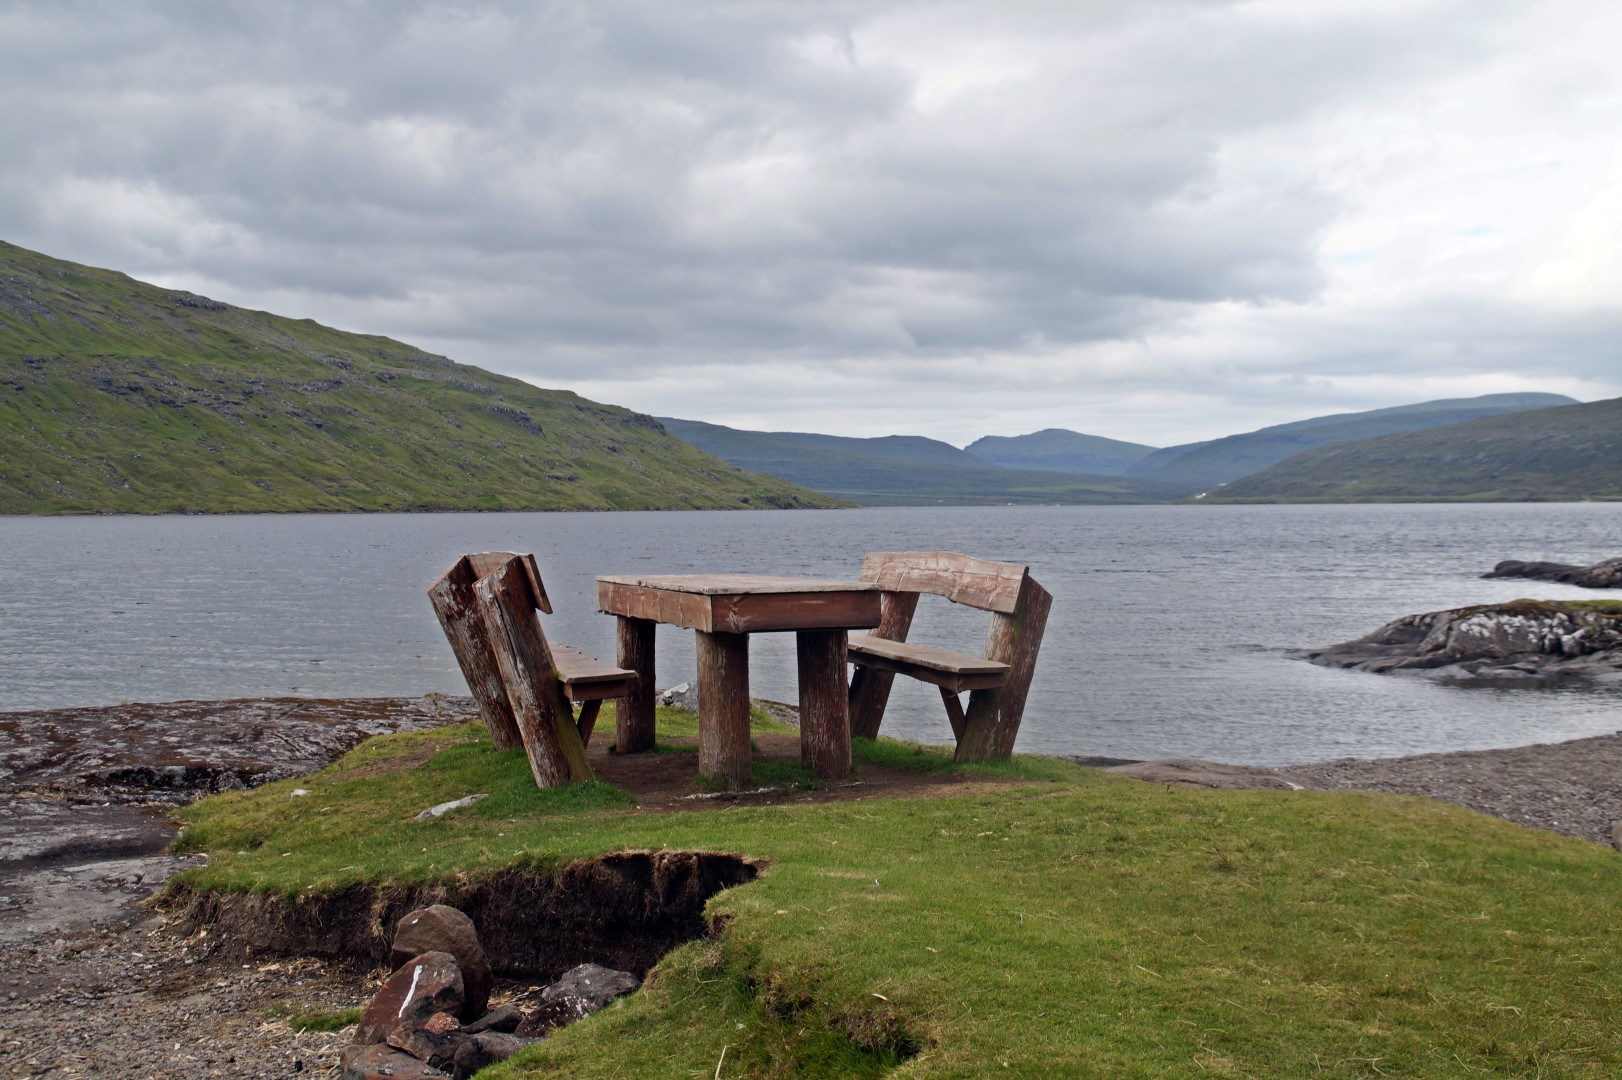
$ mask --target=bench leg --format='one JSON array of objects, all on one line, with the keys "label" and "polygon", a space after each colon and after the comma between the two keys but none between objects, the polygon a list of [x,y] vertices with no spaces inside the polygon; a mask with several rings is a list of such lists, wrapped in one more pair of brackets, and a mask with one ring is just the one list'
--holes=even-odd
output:
[{"label": "bench leg", "polygon": [[846,652],[847,636],[844,630],[830,631],[798,631],[796,636],[799,688],[802,763],[820,779],[844,779],[851,769],[850,721],[847,698]]},{"label": "bench leg", "polygon": [[617,618],[617,663],[619,667],[636,672],[638,676],[636,686],[616,704],[616,750],[620,753],[632,753],[653,750],[655,743],[655,622],[648,620],[621,616]]},{"label": "bench leg", "polygon": [[696,644],[699,703],[699,774],[704,777],[724,781],[728,790],[742,790],[747,784],[751,763],[749,718],[750,708],[748,684],[748,636],[741,634],[696,631]]},{"label": "bench leg", "polygon": [[958,693],[942,685],[939,690],[948,715],[955,741],[961,743],[963,738],[966,724],[964,710]]},{"label": "bench leg", "polygon": [[583,746],[589,746],[589,741],[602,704],[600,700],[589,700],[581,704],[580,710],[577,720],[577,725],[580,735],[580,739]]},{"label": "bench leg", "polygon": [[[858,666],[850,681],[849,709],[852,736],[873,739],[877,738],[894,678],[894,673]],[[894,641],[905,641],[919,600],[918,593],[885,592],[881,598],[881,623],[873,632],[874,636]]]}]

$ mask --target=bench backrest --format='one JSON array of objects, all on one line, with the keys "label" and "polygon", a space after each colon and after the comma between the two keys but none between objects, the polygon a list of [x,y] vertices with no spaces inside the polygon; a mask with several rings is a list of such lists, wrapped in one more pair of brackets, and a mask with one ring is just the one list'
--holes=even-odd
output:
[{"label": "bench backrest", "polygon": [[876,552],[865,555],[860,580],[881,583],[888,592],[928,592],[967,606],[1003,614],[1013,614],[1017,609],[1024,584],[1029,575],[1028,567],[1017,564],[994,562],[953,552],[934,551],[930,552]]},{"label": "bench backrest", "polygon": [[503,551],[471,553],[464,557],[470,565],[476,579],[482,579],[514,558],[521,559],[533,596],[534,604],[542,613],[549,614],[553,612],[542,581],[534,555],[530,553],[518,553]]}]

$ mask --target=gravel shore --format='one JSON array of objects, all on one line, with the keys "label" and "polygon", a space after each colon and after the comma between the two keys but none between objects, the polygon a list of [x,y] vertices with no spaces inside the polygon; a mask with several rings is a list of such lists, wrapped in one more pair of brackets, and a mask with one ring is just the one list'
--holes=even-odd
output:
[{"label": "gravel shore", "polygon": [[[96,710],[58,710],[48,714],[0,714],[0,729],[37,735],[29,753],[15,742],[0,779],[0,1075],[11,1077],[119,1076],[124,1077],[334,1077],[346,1034],[298,1033],[276,1015],[289,1006],[334,1010],[364,1003],[382,973],[303,960],[243,964],[212,956],[204,939],[179,939],[145,900],[185,861],[162,853],[165,835],[151,807],[141,807],[128,765]],[[1114,770],[1148,780],[1213,786],[1375,790],[1433,797],[1536,827],[1609,844],[1613,821],[1622,820],[1622,737],[1622,733],[1564,743],[1378,760],[1349,759],[1271,769],[1186,761],[1113,764]],[[373,699],[360,713],[336,703],[315,703],[298,713],[325,732],[322,754],[334,756],[378,727],[388,730],[470,717],[470,702]],[[206,789],[288,773],[274,755],[282,740],[265,738],[262,760],[184,762],[171,755],[152,782],[168,785],[147,801],[172,804],[181,799],[176,777],[193,776]],[[244,703],[190,703],[179,710],[192,728],[243,715]],[[99,762],[86,771],[67,768],[80,749],[59,744],[62,731],[97,740]],[[142,707],[141,739],[150,737],[162,706]],[[532,987],[498,984],[498,998],[522,1002]],[[397,700],[400,721],[387,718]],[[324,762],[299,760],[305,770]]]}]

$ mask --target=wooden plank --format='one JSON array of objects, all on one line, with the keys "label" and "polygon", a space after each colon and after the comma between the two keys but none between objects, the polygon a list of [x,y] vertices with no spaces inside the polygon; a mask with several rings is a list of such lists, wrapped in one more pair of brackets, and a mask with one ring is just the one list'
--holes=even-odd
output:
[{"label": "wooden plank", "polygon": [[[870,666],[858,666],[851,677],[849,704],[851,730],[854,737],[877,738],[893,682],[896,673]],[[871,636],[893,641],[906,641],[920,596],[913,592],[884,592],[881,597],[881,617],[879,625]]]},{"label": "wooden plank", "polygon": [[796,633],[796,646],[799,687],[801,750],[801,762],[820,779],[844,779],[851,770],[851,748],[846,667],[846,633],[841,630],[809,630]]},{"label": "wooden plank", "polygon": [[665,591],[714,596],[737,596],[765,594],[867,591],[879,591],[879,586],[869,581],[858,581],[780,576],[723,573],[718,574],[664,575],[606,575],[598,578],[599,582]]},{"label": "wooden plank", "polygon": [[881,621],[881,591],[864,589],[860,591],[816,591],[804,593],[758,593],[733,596],[713,596],[709,598],[712,605],[711,624],[716,632],[746,633],[832,629],[852,629],[876,627]]},{"label": "wooden plank", "polygon": [[522,737],[513,714],[497,661],[473,587],[478,575],[469,558],[463,555],[427,590],[431,602],[496,748],[509,749],[522,745]]},{"label": "wooden plank", "polygon": [[966,762],[1008,758],[1013,750],[1052,601],[1051,595],[1028,576],[1021,591],[1019,610],[1012,616],[996,615],[987,640],[986,655],[1009,664],[1011,669],[1006,683],[1000,688],[972,692],[966,714],[964,735],[959,741],[957,760]]},{"label": "wooden plank", "polygon": [[509,552],[483,552],[468,554],[468,558],[477,576],[482,578],[515,557],[522,560],[526,577],[532,590],[534,606],[547,615],[554,612],[547,596],[534,555]]},{"label": "wooden plank", "polygon": [[955,603],[1010,615],[1016,610],[1023,582],[1029,574],[1026,566],[988,561],[952,552],[934,551],[930,552],[873,552],[865,557],[861,574],[862,580],[880,583],[887,590],[925,592],[943,596]]},{"label": "wooden plank", "polygon": [[1006,682],[1007,676],[1003,673],[959,674],[910,664],[876,655],[857,655],[853,652],[850,657],[852,663],[858,665],[858,671],[865,669],[874,669],[896,675],[902,675],[956,692],[1000,687]]},{"label": "wooden plank", "polygon": [[512,559],[478,580],[474,588],[537,786],[556,787],[592,778],[571,706],[565,695],[533,605],[533,596],[520,559]]},{"label": "wooden plank", "polygon": [[565,682],[583,685],[587,684],[609,682],[624,682],[636,676],[634,671],[608,664],[568,646],[550,644],[554,661],[560,676]]},{"label": "wooden plank", "polygon": [[699,771],[702,776],[723,781],[728,790],[741,790],[747,785],[750,769],[748,666],[748,636],[740,634],[700,632],[696,634],[697,668],[700,722],[699,743]]},{"label": "wooden plank", "polygon": [[712,630],[710,602],[706,597],[698,594],[671,591],[638,585],[633,582],[598,578],[598,606],[601,611],[621,617],[643,620],[707,632]]},{"label": "wooden plank", "polygon": [[633,753],[653,750],[655,745],[655,623],[641,619],[617,617],[617,661],[621,667],[633,671],[638,678],[616,707],[616,748],[619,753]]},{"label": "wooden plank", "polygon": [[870,635],[857,634],[850,637],[849,648],[852,655],[859,658],[856,663],[870,658],[881,659],[951,675],[991,675],[1000,676],[998,683],[1010,672],[1010,664],[943,649],[904,642],[890,641]]}]

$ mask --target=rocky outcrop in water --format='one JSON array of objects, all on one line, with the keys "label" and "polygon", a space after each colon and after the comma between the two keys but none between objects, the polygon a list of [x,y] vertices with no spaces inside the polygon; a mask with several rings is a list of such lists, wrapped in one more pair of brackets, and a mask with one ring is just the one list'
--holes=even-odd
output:
[{"label": "rocky outcrop in water", "polygon": [[1551,562],[1506,560],[1498,563],[1483,578],[1519,578],[1575,585],[1580,587],[1596,589],[1611,589],[1622,588],[1622,557],[1584,566]]},{"label": "rocky outcrop in water", "polygon": [[1297,655],[1316,664],[1380,672],[1413,673],[1445,678],[1575,676],[1622,679],[1622,609],[1611,611],[1585,606],[1592,602],[1564,603],[1523,600],[1504,604],[1486,605],[1404,616],[1361,638]]}]

